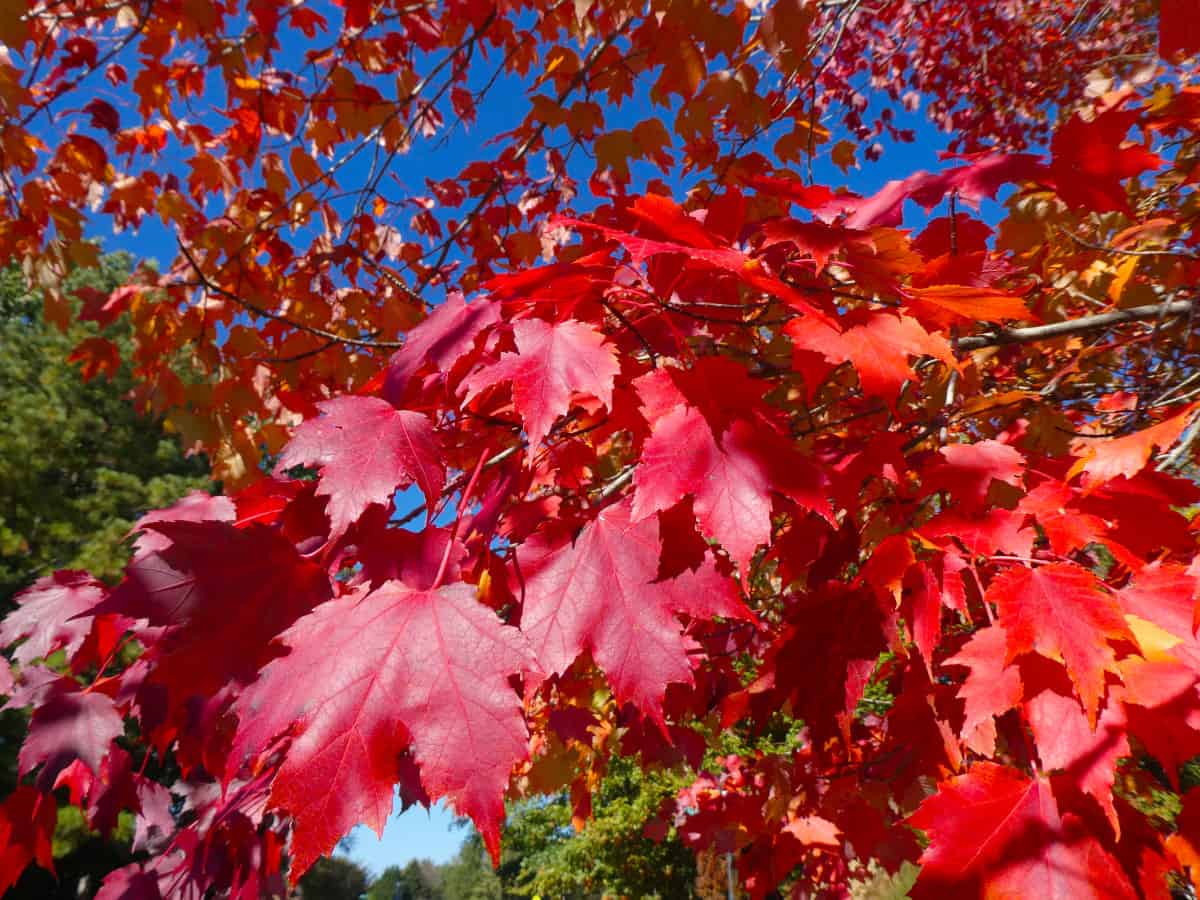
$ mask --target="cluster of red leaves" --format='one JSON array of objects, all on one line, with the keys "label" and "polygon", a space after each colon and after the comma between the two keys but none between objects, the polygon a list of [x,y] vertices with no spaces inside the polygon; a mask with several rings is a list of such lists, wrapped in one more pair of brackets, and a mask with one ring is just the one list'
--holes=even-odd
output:
[{"label": "cluster of red leaves", "polygon": [[[1194,194],[1200,92],[1161,80],[1084,99],[1067,81],[1113,49],[1119,30],[1102,23],[1073,63],[983,56],[1010,105],[1074,97],[1047,154],[982,152],[890,184],[869,198],[802,182],[742,141],[783,117],[816,132],[797,80],[848,90],[850,74],[813,52],[886,60],[877,26],[904,12],[924,22],[917,46],[889,58],[922,89],[951,95],[951,73],[899,59],[951,27],[946,3],[777,5],[752,26],[749,8],[672,4],[647,16],[616,3],[538,10],[538,41],[523,40],[531,11],[457,2],[445,14],[347,0],[336,40],[307,52],[321,89],[308,96],[269,63],[284,24],[311,39],[329,23],[304,5],[249,4],[255,26],[232,48],[225,6],[156,4],[137,15],[137,103],[168,124],[120,129],[118,112],[98,98],[86,114],[132,159],[177,141],[191,148],[189,184],[150,165],[118,179],[101,144],[77,133],[57,147],[46,178],[31,176],[42,148],[28,125],[70,82],[110,64],[81,36],[57,43],[75,19],[56,7],[9,23],[5,41],[61,60],[35,90],[1,65],[5,172],[24,181],[17,212],[0,219],[0,249],[52,283],[55,266],[90,252],[81,232],[87,197],[128,225],[153,207],[181,235],[178,267],[108,297],[80,297],[84,319],[132,314],[144,376],[168,372],[162,351],[192,345],[207,383],[166,382],[175,421],[206,420],[192,433],[243,486],[223,497],[195,496],[140,520],[134,558],[114,588],[66,571],[37,582],[0,630],[19,667],[8,702],[34,710],[19,765],[26,782],[0,806],[0,888],[49,857],[54,805],[66,793],[100,832],[132,810],[144,859],[107,877],[101,900],[276,895],[359,821],[382,829],[397,785],[405,804],[443,800],[474,821],[497,859],[505,797],[567,788],[586,819],[589,787],[611,752],[696,767],[722,730],[759,733],[784,716],[805,726],[795,748],[726,760],[679,797],[676,826],[691,846],[731,851],[754,898],[778,888],[844,894],[860,861],[921,860],[921,896],[1161,897],[1200,860],[1195,796],[1172,829],[1145,816],[1118,765],[1130,755],[1154,759],[1170,785],[1200,748],[1199,555],[1188,510],[1200,497],[1188,471],[1200,366],[1177,295],[1200,279]],[[473,110],[464,68],[483,41],[526,69],[560,30],[592,42],[586,60],[555,44],[544,60],[559,99],[537,103],[499,164],[429,188],[447,206],[482,198],[444,242],[472,253],[458,293],[427,311],[418,290],[452,274],[414,239],[393,248],[379,180],[354,193],[355,216],[309,190],[338,182],[331,149],[363,137],[393,155],[441,117],[413,79],[421,59],[448,47],[450,103],[461,120]],[[682,152],[714,177],[681,206],[662,187],[627,195],[618,162],[568,94],[582,85],[615,101],[654,71],[652,94],[679,95]],[[545,134],[562,124],[603,157],[593,187],[609,201],[587,216],[553,216],[569,195]],[[1016,41],[1022,19],[1072,35],[1088,4],[972,4],[981,33]],[[220,133],[181,115],[175,97],[205,98],[204,65],[174,52],[177,39],[219,49],[232,126]],[[961,209],[1015,187],[1000,233]],[[1029,107],[971,129],[948,112],[967,145],[1008,134]],[[1154,34],[1139,3],[1115,4],[1114,22],[1132,24],[1131,54]],[[900,228],[908,201],[949,210],[914,234]],[[520,247],[523,215],[555,257],[539,267]],[[359,71],[392,75],[411,99],[387,102]],[[770,49],[772,89],[749,87],[758,43]],[[727,155],[694,124],[701,113],[734,135]],[[560,175],[534,186],[524,166],[535,148]],[[1163,40],[1169,58],[1200,50],[1187,34]],[[431,202],[412,221],[417,233],[440,235]],[[270,476],[253,478],[263,445],[277,457]],[[653,157],[645,121],[628,140]],[[862,706],[870,683],[893,699]],[[130,640],[141,650],[132,665],[116,665]],[[208,214],[209,193],[225,192],[221,215]],[[722,55],[739,77],[707,72]],[[264,132],[292,145],[286,163]],[[506,191],[528,189],[513,212]]]},{"label": "cluster of red leaves", "polygon": [[[652,177],[689,178],[706,194],[830,157],[844,169],[877,155],[883,139],[911,140],[913,123],[896,120],[897,106],[925,102],[934,121],[972,152],[1044,142],[1053,103],[1076,104],[1081,80],[1095,70],[1122,74],[1152,49],[1157,32],[1145,0],[1118,0],[1097,14],[1090,0],[961,3],[780,0],[757,12],[741,0],[673,0],[652,8],[627,0],[577,4],[456,0],[444,4],[362,0],[326,6],[271,0],[115,4],[97,1],[10,3],[3,10],[0,38],[12,51],[0,59],[0,159],[6,179],[0,259],[18,263],[44,291],[47,317],[65,324],[75,301],[58,287],[71,268],[96,262],[95,214],[119,231],[158,219],[184,250],[165,273],[147,270],[109,301],[84,301],[86,317],[104,321],[126,311],[135,326],[139,403],[169,418],[188,444],[208,449],[217,476],[232,487],[254,480],[265,451],[277,454],[296,418],[312,414],[312,401],[364,382],[378,370],[379,358],[341,348],[372,348],[420,321],[429,287],[445,283],[471,294],[496,273],[522,270],[556,251],[564,233],[546,224],[582,196],[621,197]],[[397,166],[423,140],[456,140],[469,163],[414,184]],[[113,370],[115,347],[97,338],[77,354],[90,376]],[[179,347],[191,347],[191,365],[231,390],[179,378]],[[489,133],[476,111],[490,106],[501,124]],[[829,148],[830,130],[838,116],[845,136]]]}]

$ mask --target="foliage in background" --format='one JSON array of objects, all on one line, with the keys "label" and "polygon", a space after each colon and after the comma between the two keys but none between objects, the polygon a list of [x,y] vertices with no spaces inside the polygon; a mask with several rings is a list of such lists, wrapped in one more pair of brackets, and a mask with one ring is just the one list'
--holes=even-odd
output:
[{"label": "foliage in background", "polygon": [[[204,455],[185,456],[176,437],[163,430],[161,423],[138,412],[129,397],[135,385],[127,362],[87,378],[68,357],[81,342],[102,335],[127,352],[131,344],[128,319],[122,316],[102,330],[95,324],[72,321],[65,332],[44,321],[41,296],[28,290],[21,271],[11,268],[0,272],[0,494],[0,609],[9,610],[13,593],[56,569],[87,569],[100,578],[115,579],[128,560],[132,548],[126,536],[137,517],[148,511],[171,503],[189,491],[211,489]],[[7,896],[40,900],[54,896],[72,897],[94,893],[104,873],[129,861],[134,817],[125,813],[110,841],[89,828],[79,807],[64,806],[59,812],[53,847],[59,878],[34,869]],[[107,297],[131,275],[131,259],[127,253],[104,254],[97,268],[77,272],[65,286],[74,298],[94,292]],[[21,708],[0,711],[0,795],[9,796],[17,784],[17,753],[27,731],[29,713]]]},{"label": "foliage in background", "polygon": [[[0,424],[0,603],[6,604],[14,592],[55,569],[85,569],[102,579],[115,579],[129,558],[130,548],[124,538],[136,519],[148,510],[166,506],[190,490],[210,488],[204,455],[184,456],[176,436],[166,433],[159,422],[138,412],[128,398],[135,387],[128,362],[85,379],[78,364],[67,361],[77,345],[102,333],[127,355],[131,345],[127,316],[102,331],[96,324],[72,321],[64,333],[43,319],[41,294],[28,291],[21,271],[11,268],[0,272]],[[72,298],[87,290],[108,296],[130,276],[132,262],[127,254],[104,255],[97,270],[82,270],[68,279],[66,289]]]},{"label": "foliage in background", "polygon": [[[368,886],[371,882],[370,876],[363,867],[341,856],[333,856],[320,859],[298,882],[301,900],[358,900],[368,892]],[[389,897],[385,900],[393,900]]]},{"label": "foliage in background", "polygon": [[593,816],[579,832],[572,824],[573,810],[569,793],[526,801],[511,808],[504,830],[504,840],[499,871],[505,885],[514,895],[579,900],[603,895],[651,898],[690,896],[696,879],[695,857],[676,837],[663,817],[664,806],[672,809],[675,795],[690,779],[686,771],[643,770],[636,760],[615,756],[592,797]]}]

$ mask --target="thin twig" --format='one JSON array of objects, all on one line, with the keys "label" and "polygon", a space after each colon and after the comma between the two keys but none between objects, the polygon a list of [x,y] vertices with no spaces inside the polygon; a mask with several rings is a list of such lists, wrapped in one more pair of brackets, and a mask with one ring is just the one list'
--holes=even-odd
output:
[{"label": "thin twig", "polygon": [[177,238],[178,247],[204,288],[230,300],[258,315],[280,322],[297,329],[322,338],[351,346],[382,349],[395,349],[403,346],[403,342],[344,337],[323,329],[296,321],[284,315],[264,308],[216,284],[204,272],[181,238]]}]

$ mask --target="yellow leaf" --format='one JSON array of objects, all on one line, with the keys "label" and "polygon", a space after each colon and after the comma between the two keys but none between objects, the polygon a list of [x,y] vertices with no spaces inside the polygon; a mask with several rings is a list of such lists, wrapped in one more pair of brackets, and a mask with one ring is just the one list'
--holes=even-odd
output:
[{"label": "yellow leaf", "polygon": [[1150,662],[1176,661],[1170,650],[1182,642],[1180,638],[1153,623],[1130,614],[1126,614],[1125,618],[1136,640],[1144,658]]},{"label": "yellow leaf", "polygon": [[1137,268],[1140,258],[1136,256],[1129,256],[1115,267],[1115,276],[1108,288],[1108,298],[1114,303],[1119,303],[1127,285]]}]

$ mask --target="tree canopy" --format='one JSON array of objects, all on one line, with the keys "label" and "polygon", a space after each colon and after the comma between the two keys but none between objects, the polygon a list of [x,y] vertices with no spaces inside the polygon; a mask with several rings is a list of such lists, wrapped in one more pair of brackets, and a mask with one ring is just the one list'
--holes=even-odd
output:
[{"label": "tree canopy", "polygon": [[[103,338],[95,324],[74,322],[64,334],[43,320],[41,296],[28,290],[20,270],[9,269],[0,274],[0,407],[6,412],[0,422],[0,597],[7,601],[34,578],[59,569],[86,569],[102,579],[116,580],[129,556],[124,537],[141,514],[209,486],[208,468],[202,455],[186,459],[177,438],[164,432],[156,420],[139,413],[126,397],[135,389],[129,366],[123,362],[103,371],[84,371],[68,359],[78,345],[99,338],[130,347],[129,327],[121,319],[105,329]],[[70,292],[109,295],[128,279],[132,265],[127,255],[113,254],[102,258],[98,269],[76,271],[64,286]]]},{"label": "tree canopy", "polygon": [[[924,897],[1162,897],[1200,875],[1200,795],[1180,775],[1200,750],[1196,440],[1200,432],[1200,369],[1193,329],[1200,260],[1200,89],[1194,82],[1200,27],[1193,0],[720,0],[577,0],[345,0],[307,5],[275,0],[30,1],[0,14],[0,263],[17,265],[52,323],[130,321],[128,347],[97,334],[74,350],[86,373],[129,363],[137,403],[210,458],[224,495],[194,495],[139,518],[133,558],[115,585],[74,570],[39,579],[2,626],[12,648],[11,705],[32,709],[17,788],[0,805],[0,889],[31,864],[48,867],[56,806],[69,799],[100,832],[130,810],[139,859],[106,876],[100,900],[280,896],[358,822],[381,830],[394,805],[443,801],[474,823],[493,865],[501,864],[505,802],[566,792],[573,822],[587,822],[615,759],[689,775],[659,808],[650,834],[673,832],[702,862],[729,858],[747,895],[844,896],[866,876]],[[99,265],[98,234],[113,229],[166,247],[164,269],[142,266],[110,293],[73,288],[72,273]]]},{"label": "tree canopy", "polygon": [[[127,398],[134,386],[127,364],[103,373],[84,373],[68,358],[76,345],[99,335],[96,323],[73,323],[65,333],[44,322],[40,297],[28,291],[20,271],[11,268],[0,274],[0,451],[0,606],[6,614],[14,609],[13,595],[35,577],[51,575],[56,568],[86,569],[111,582],[119,577],[132,549],[125,538],[137,518],[149,510],[211,485],[202,455],[186,459],[178,441],[153,419],[139,414]],[[131,861],[132,817],[115,826],[114,840],[106,841],[94,833],[77,807],[60,808],[52,842],[58,882],[47,872],[31,870],[6,897],[21,898],[75,897],[96,889],[107,871]],[[9,796],[18,784],[18,752],[29,723],[25,709],[0,711],[0,795]],[[110,294],[129,277],[132,262],[126,254],[102,256],[98,269],[77,271],[70,279],[70,290]],[[120,318],[103,331],[117,345],[129,346],[129,328]]]}]

